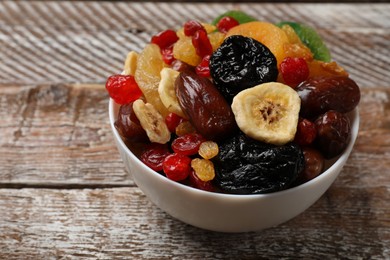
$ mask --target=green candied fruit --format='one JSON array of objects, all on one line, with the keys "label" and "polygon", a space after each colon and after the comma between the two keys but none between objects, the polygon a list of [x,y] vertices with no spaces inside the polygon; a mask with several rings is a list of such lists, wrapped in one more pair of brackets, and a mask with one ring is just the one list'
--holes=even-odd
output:
[{"label": "green candied fruit", "polygon": [[249,22],[256,21],[258,20],[242,11],[236,10],[230,10],[232,11],[228,11],[218,16],[218,17],[213,20],[212,24],[215,25],[224,17],[228,16],[233,18],[239,22],[239,24],[247,23]]},{"label": "green candied fruit", "polygon": [[302,24],[294,22],[283,21],[276,24],[278,27],[282,27],[284,25],[288,25],[292,27],[298,36],[301,40],[312,52],[314,56],[314,59],[326,62],[331,62],[331,57],[330,52],[328,48],[318,33],[312,27]]}]

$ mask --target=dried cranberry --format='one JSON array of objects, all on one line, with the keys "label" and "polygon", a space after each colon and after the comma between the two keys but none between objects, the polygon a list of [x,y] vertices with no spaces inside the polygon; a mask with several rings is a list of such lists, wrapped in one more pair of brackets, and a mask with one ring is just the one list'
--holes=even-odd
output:
[{"label": "dried cranberry", "polygon": [[171,146],[173,150],[175,153],[179,153],[185,155],[193,155],[197,153],[202,142],[206,141],[205,140],[201,135],[195,133],[191,133],[181,136],[180,136],[173,141]]},{"label": "dried cranberry", "polygon": [[155,44],[159,46],[161,50],[169,47],[172,45],[179,39],[175,31],[171,30],[165,30],[152,37],[151,42],[151,43]]},{"label": "dried cranberry", "polygon": [[151,146],[142,153],[140,157],[142,162],[153,170],[156,171],[162,171],[163,169],[163,162],[165,158],[171,154],[167,145],[156,144],[152,144]]},{"label": "dried cranberry", "polygon": [[173,153],[175,154],[168,155],[165,159],[163,163],[163,170],[167,177],[168,178],[175,181],[181,181],[186,179],[192,170],[190,164],[192,159],[185,155],[181,154]]},{"label": "dried cranberry", "polygon": [[196,52],[197,55],[203,58],[203,57],[207,55],[211,55],[213,51],[212,46],[206,32],[202,30],[197,30],[192,37],[192,43],[195,48]]},{"label": "dried cranberry", "polygon": [[176,114],[174,113],[170,113],[166,116],[165,120],[165,124],[166,123],[170,132],[173,133],[175,132],[176,128],[180,123],[184,121],[184,119]]},{"label": "dried cranberry", "polygon": [[293,57],[288,57],[284,59],[280,65],[280,71],[285,82],[287,84],[294,88],[300,83],[307,79],[309,75],[309,69],[307,63],[305,59],[296,57],[292,58]]},{"label": "dried cranberry", "polygon": [[210,55],[206,55],[208,56],[204,56],[201,62],[196,66],[195,71],[197,74],[198,75],[204,77],[210,77],[210,71],[209,67]]},{"label": "dried cranberry", "polygon": [[302,118],[300,118],[298,123],[297,130],[294,141],[300,145],[303,146],[308,145],[312,143],[316,137],[317,133],[316,127],[314,123],[306,119]]},{"label": "dried cranberry", "polygon": [[192,170],[189,175],[189,179],[190,185],[191,186],[198,189],[207,191],[214,192],[216,189],[214,185],[213,185],[211,181],[204,181],[200,180],[193,170]]},{"label": "dried cranberry", "polygon": [[189,20],[191,21],[187,21],[184,25],[184,34],[187,36],[193,36],[197,30],[202,30],[206,32],[202,24],[197,21],[193,20]]},{"label": "dried cranberry", "polygon": [[123,105],[131,102],[136,100],[142,95],[142,91],[140,89],[133,76],[129,75],[111,75],[107,80],[106,84],[106,88],[111,98],[117,103]]},{"label": "dried cranberry", "polygon": [[219,20],[219,21],[216,26],[220,32],[225,33],[235,26],[239,25],[239,22],[235,19],[232,17],[226,16]]}]

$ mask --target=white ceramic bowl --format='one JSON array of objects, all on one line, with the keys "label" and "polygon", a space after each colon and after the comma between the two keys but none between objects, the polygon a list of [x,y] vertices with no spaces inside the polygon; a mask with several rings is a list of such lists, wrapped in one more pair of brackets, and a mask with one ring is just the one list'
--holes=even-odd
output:
[{"label": "white ceramic bowl", "polygon": [[233,195],[208,192],[192,188],[170,180],[152,170],[141,162],[126,146],[114,126],[119,107],[111,98],[109,105],[109,114],[111,126],[117,146],[127,170],[132,176],[136,184],[153,203],[173,217],[191,225],[208,230],[223,232],[238,232],[257,231],[286,222],[304,211],[320,198],[334,181],[347,161],[357,137],[359,125],[359,117],[357,108],[349,114],[352,126],[351,141],[343,154],[336,159],[329,163],[327,170],[319,176],[312,180],[299,186],[282,191],[267,194],[249,195]]}]

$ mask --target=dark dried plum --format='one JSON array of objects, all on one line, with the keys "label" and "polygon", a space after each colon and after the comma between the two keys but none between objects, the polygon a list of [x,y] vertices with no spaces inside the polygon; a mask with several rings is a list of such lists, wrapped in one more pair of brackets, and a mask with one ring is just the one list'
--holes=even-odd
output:
[{"label": "dark dried plum", "polygon": [[237,93],[247,88],[255,86],[262,83],[276,81],[278,75],[277,62],[275,57],[268,48],[259,42],[251,38],[238,35],[234,35],[227,38],[221,45],[212,55],[210,59],[210,73],[217,87],[226,99],[230,102]]},{"label": "dark dried plum", "polygon": [[282,190],[288,188],[296,179],[298,175],[304,168],[304,156],[302,150],[297,144],[291,143],[281,146],[277,146],[256,141],[241,133],[219,144],[220,153],[214,161],[216,173],[215,184],[221,188],[225,192],[237,194],[250,194],[267,193]]}]

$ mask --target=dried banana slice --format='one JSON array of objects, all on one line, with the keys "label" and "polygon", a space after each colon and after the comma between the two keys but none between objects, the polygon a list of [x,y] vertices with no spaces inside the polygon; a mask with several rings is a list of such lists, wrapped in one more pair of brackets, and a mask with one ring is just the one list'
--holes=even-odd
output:
[{"label": "dried banana slice", "polygon": [[273,82],[269,82],[246,89],[238,93],[234,98],[232,104],[232,109],[237,123],[240,129],[247,135],[256,140],[277,145],[283,145],[293,140],[297,129],[301,101],[295,90],[288,86],[281,83]]},{"label": "dried banana slice", "polygon": [[126,75],[130,75],[134,76],[136,68],[137,68],[138,53],[134,52],[136,51],[130,51],[127,56],[125,61],[123,74]]},{"label": "dried banana slice", "polygon": [[171,139],[171,134],[161,114],[155,109],[153,105],[149,103],[145,103],[140,99],[133,102],[133,109],[135,114],[140,122],[141,126],[145,130],[148,137],[151,142],[163,144],[167,143]]},{"label": "dried banana slice", "polygon": [[186,118],[186,117],[181,108],[178,101],[175,90],[175,81],[180,72],[177,71],[170,68],[163,68],[160,73],[161,77],[161,79],[158,87],[158,91],[161,100],[164,105],[168,110],[168,111],[176,114],[180,116],[181,117]]}]

